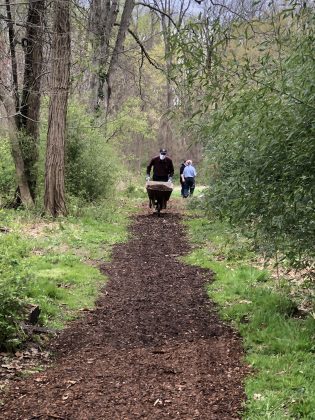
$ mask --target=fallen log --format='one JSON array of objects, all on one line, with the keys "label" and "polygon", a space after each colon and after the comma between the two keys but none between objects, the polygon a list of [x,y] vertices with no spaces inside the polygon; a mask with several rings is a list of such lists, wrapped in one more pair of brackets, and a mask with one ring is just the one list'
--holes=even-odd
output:
[{"label": "fallen log", "polygon": [[40,334],[57,334],[58,331],[57,330],[44,327],[40,326],[21,323],[20,326],[24,332],[28,334],[29,335],[31,335],[35,333]]}]

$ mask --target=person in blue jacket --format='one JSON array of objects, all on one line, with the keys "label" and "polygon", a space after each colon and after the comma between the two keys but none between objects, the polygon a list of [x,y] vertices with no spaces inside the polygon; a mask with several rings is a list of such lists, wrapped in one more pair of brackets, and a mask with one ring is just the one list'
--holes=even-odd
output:
[{"label": "person in blue jacket", "polygon": [[187,160],[186,162],[186,166],[183,171],[182,178],[183,183],[184,181],[183,196],[185,198],[186,198],[190,195],[194,195],[193,194],[195,187],[195,178],[197,174],[196,170],[192,164],[192,160]]}]

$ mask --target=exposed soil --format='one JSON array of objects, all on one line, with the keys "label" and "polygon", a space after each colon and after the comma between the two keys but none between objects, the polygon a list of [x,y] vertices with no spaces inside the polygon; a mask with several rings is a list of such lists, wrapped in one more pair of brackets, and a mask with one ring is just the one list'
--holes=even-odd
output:
[{"label": "exposed soil", "polygon": [[211,278],[211,272],[180,263],[179,257],[189,252],[189,246],[180,222],[180,215],[170,211],[159,218],[155,215],[139,215],[134,219],[130,242],[114,247],[112,262],[102,267],[109,280],[95,310],[87,312],[58,336],[52,344],[55,357],[53,366],[44,371],[18,381],[13,381],[0,412],[0,419],[118,419],[122,420],[145,419],[155,420],[170,419],[188,420],[193,419],[238,419],[245,397],[242,382],[247,369],[244,363],[240,339],[232,329],[219,320],[214,306],[207,298],[205,285]]}]

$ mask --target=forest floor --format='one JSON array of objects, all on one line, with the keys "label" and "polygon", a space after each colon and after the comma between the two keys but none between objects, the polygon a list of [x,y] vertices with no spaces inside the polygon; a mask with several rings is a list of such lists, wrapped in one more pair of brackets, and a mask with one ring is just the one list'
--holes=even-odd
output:
[{"label": "forest floor", "polygon": [[123,420],[144,419],[183,419],[239,419],[245,399],[243,379],[248,372],[239,335],[219,319],[215,306],[207,297],[205,284],[211,280],[211,272],[181,262],[180,258],[191,250],[181,222],[182,216],[177,208],[173,208],[159,217],[151,213],[143,212],[134,217],[128,243],[116,245],[113,249],[112,260],[100,268],[109,279],[95,309],[82,312],[82,316],[72,323],[51,342],[49,350],[53,355],[48,366],[41,371],[24,378],[13,378],[0,409],[0,419],[119,419]]}]

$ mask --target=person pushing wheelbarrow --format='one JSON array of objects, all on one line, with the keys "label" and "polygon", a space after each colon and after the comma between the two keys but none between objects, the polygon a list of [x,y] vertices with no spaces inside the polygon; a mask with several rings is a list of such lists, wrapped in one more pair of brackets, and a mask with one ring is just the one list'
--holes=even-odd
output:
[{"label": "person pushing wheelbarrow", "polygon": [[153,166],[153,181],[172,182],[172,178],[174,174],[174,168],[173,163],[171,158],[167,156],[167,149],[160,149],[160,153],[159,156],[153,157],[147,167],[147,172],[146,181],[150,181],[150,174]]},{"label": "person pushing wheelbarrow", "polygon": [[[166,203],[170,196],[173,189],[172,178],[174,174],[174,168],[173,163],[171,158],[167,156],[167,150],[162,148],[159,155],[152,158],[148,166],[147,165],[146,186],[149,198],[149,204],[150,208],[154,205],[157,211],[158,215],[160,215],[160,211],[162,208],[166,208]],[[150,174],[153,167],[153,181],[150,181]]]}]

